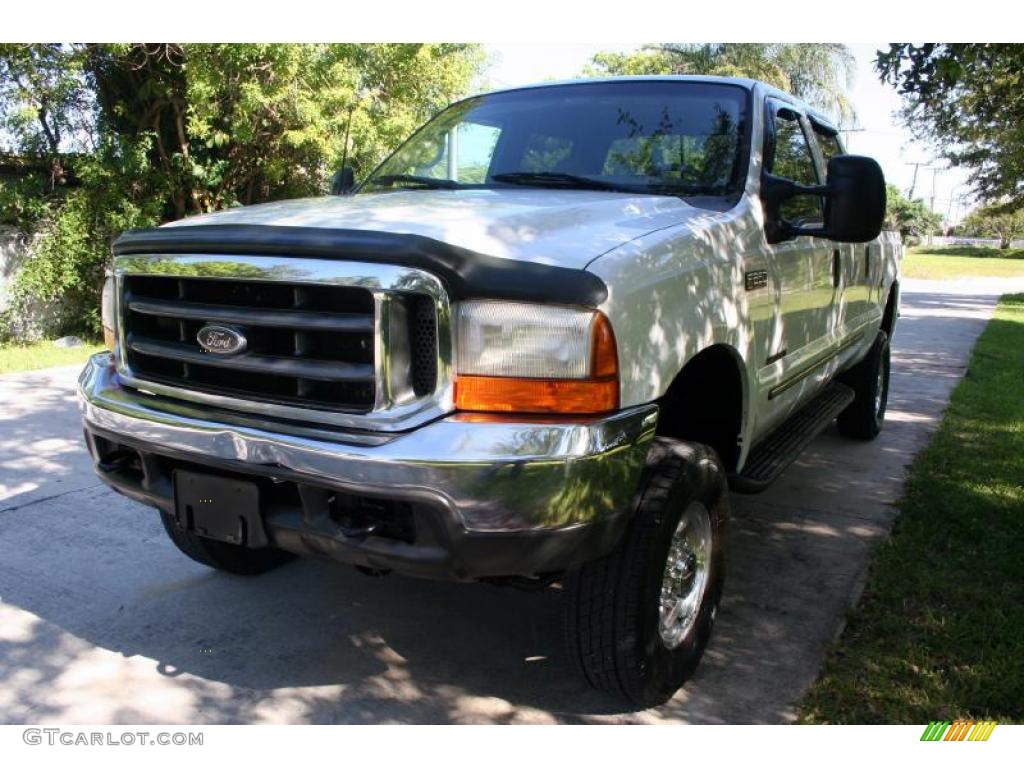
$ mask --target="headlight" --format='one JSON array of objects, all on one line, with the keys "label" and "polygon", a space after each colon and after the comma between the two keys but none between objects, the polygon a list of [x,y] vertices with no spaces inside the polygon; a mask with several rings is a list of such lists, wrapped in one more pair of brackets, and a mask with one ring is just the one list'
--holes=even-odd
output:
[{"label": "headlight", "polygon": [[457,345],[455,396],[456,407],[462,410],[534,413],[598,413],[617,409],[619,396],[616,346],[610,324],[604,315],[597,311],[511,302],[471,301],[459,305],[456,321]]},{"label": "headlight", "polygon": [[105,346],[112,350],[114,349],[116,336],[116,299],[115,280],[112,276],[108,276],[103,284],[101,303],[101,320]]}]

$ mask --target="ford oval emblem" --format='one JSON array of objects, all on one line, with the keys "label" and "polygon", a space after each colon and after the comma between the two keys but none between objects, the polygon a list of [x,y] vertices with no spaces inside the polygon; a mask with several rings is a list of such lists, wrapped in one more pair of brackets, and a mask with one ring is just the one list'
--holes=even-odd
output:
[{"label": "ford oval emblem", "polygon": [[225,356],[237,354],[243,351],[247,345],[247,339],[238,331],[229,327],[217,325],[206,325],[199,330],[196,337],[199,344],[205,351],[213,354]]}]

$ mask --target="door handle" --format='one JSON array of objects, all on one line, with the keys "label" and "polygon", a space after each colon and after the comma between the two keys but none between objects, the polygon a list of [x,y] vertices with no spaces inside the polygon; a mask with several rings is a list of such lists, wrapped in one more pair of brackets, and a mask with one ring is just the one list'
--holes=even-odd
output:
[{"label": "door handle", "polygon": [[833,253],[832,264],[833,287],[838,288],[840,284],[841,264],[841,253],[839,249],[834,249]]}]

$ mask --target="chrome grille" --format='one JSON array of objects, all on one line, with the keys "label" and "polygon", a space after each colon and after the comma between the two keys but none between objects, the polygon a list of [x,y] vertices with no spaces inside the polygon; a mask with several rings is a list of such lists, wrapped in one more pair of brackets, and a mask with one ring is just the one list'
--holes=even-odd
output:
[{"label": "chrome grille", "polygon": [[[318,285],[271,281],[144,275],[125,275],[121,291],[125,362],[135,377],[191,390],[254,400],[354,413],[366,413],[373,409],[377,393],[375,347],[375,301],[373,291],[358,286]],[[202,349],[195,336],[203,326],[213,323],[226,325],[242,333],[247,343],[244,353],[221,358]]]}]

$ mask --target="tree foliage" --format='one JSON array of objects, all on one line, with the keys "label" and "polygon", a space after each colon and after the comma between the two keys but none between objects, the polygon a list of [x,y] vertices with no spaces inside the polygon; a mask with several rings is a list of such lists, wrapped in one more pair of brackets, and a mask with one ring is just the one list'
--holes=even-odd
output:
[{"label": "tree foliage", "polygon": [[229,205],[319,193],[331,172],[344,158],[358,171],[366,172],[426,117],[466,90],[481,61],[478,48],[464,45],[404,45],[134,44],[90,47],[86,66],[94,82],[103,117],[111,132],[134,139],[151,137],[150,160],[168,189],[174,217],[213,210]]},{"label": "tree foliage", "polygon": [[966,237],[997,238],[1000,242],[1000,248],[1008,250],[1013,240],[1024,237],[1024,209],[1009,211],[999,205],[988,205],[977,208],[968,215],[958,228],[960,233]]},{"label": "tree foliage", "polygon": [[877,68],[883,81],[894,85],[903,98],[903,121],[918,137],[933,142],[953,165],[969,168],[975,191],[982,200],[999,203],[1012,208],[1024,207],[1024,46],[1017,44],[927,44],[892,43],[888,51],[879,52]]},{"label": "tree foliage", "polygon": [[587,73],[593,75],[683,74],[746,77],[761,80],[788,92],[829,113],[843,123],[852,121],[853,110],[846,94],[852,82],[855,63],[852,53],[845,45],[825,43],[803,44],[768,43],[706,43],[702,44],[666,44],[645,46],[638,51],[627,53],[602,52],[595,55]]},{"label": "tree foliage", "polygon": [[10,148],[32,155],[56,156],[64,152],[86,149],[91,126],[94,122],[93,102],[85,86],[83,48],[53,44],[18,44],[0,43],[0,135],[7,134],[16,146]]},{"label": "tree foliage", "polygon": [[484,62],[480,46],[459,44],[90,44],[0,45],[0,135],[4,151],[55,169],[47,178],[0,180],[0,221],[39,231],[35,253],[19,274],[14,293],[23,306],[33,300],[60,300],[67,312],[54,322],[59,331],[95,329],[88,308],[95,306],[110,242],[124,228],[149,225],[235,205],[324,193],[331,175],[344,161],[364,175],[427,117],[465,92]]},{"label": "tree foliage", "polygon": [[885,229],[899,231],[903,238],[912,237],[920,237],[937,233],[941,227],[942,217],[929,209],[921,199],[908,199],[895,185],[887,184],[886,212],[884,225]]}]

